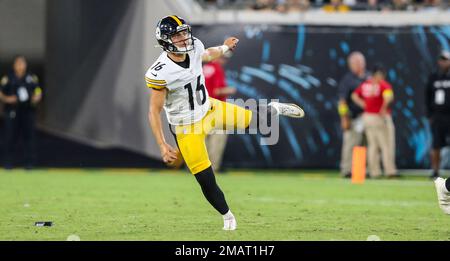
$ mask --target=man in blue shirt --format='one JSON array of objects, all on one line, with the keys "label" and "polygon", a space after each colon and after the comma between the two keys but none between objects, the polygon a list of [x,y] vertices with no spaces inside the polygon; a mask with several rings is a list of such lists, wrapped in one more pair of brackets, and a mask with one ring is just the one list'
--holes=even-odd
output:
[{"label": "man in blue shirt", "polygon": [[359,52],[352,52],[348,58],[349,71],[341,80],[338,87],[339,101],[338,110],[341,120],[341,125],[343,132],[343,141],[341,155],[340,171],[342,176],[347,178],[351,178],[352,157],[353,147],[361,144],[363,135],[363,125],[361,116],[363,111],[352,101],[351,96],[352,92],[363,82],[367,79],[366,64],[365,58],[363,54]]}]

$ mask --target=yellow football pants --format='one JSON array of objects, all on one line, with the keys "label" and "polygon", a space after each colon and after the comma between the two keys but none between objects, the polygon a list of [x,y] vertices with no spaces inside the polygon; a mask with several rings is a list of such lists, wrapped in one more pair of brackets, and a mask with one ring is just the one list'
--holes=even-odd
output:
[{"label": "yellow football pants", "polygon": [[211,165],[206,146],[205,141],[206,136],[213,130],[229,130],[246,129],[250,124],[252,117],[252,112],[236,105],[220,101],[216,99],[210,98],[211,104],[211,108],[201,121],[199,121],[193,124],[175,126],[175,134],[178,146],[186,164],[192,174],[196,174],[210,167]]}]

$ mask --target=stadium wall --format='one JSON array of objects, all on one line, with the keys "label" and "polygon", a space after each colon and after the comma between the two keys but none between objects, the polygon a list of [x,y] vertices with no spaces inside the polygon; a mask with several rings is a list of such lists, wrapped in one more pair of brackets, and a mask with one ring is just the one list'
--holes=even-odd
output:
[{"label": "stadium wall", "polygon": [[159,157],[159,149],[152,138],[147,119],[149,90],[145,87],[144,77],[145,71],[159,54],[159,50],[153,46],[154,30],[159,16],[164,13],[171,14],[171,8],[162,1],[133,0],[129,1],[111,0],[106,6],[102,0],[84,1],[60,0],[50,0],[48,11],[47,57],[46,74],[50,76],[47,83],[47,97],[44,109],[45,115],[40,124],[41,128],[56,135],[100,148],[108,148],[115,147],[130,150],[155,157]]},{"label": "stadium wall", "polygon": [[0,65],[10,62],[14,55],[19,54],[25,55],[34,63],[42,63],[45,57],[45,37],[46,25],[45,23],[47,0],[2,0],[0,4]]}]

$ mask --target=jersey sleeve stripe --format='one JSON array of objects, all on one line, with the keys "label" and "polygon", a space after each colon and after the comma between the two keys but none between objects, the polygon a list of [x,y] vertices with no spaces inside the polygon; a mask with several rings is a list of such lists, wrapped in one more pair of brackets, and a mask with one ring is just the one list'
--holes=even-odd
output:
[{"label": "jersey sleeve stripe", "polygon": [[147,78],[145,78],[147,82],[159,84],[166,84],[166,81],[164,80],[156,80],[152,79],[145,77]]},{"label": "jersey sleeve stripe", "polygon": [[167,87],[167,85],[156,85],[149,83],[147,83],[147,87],[150,88],[157,89],[159,90]]},{"label": "jersey sleeve stripe", "polygon": [[146,81],[147,85],[148,84],[159,86],[165,86],[168,84],[164,83],[157,83]]}]

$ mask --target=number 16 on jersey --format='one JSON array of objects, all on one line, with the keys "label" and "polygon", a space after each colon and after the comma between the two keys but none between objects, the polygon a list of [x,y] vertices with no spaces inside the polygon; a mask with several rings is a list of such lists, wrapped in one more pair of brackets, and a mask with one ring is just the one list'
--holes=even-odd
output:
[{"label": "number 16 on jersey", "polygon": [[[194,102],[198,102],[196,103],[201,106],[201,105],[205,104],[206,101],[208,97],[204,84],[204,81],[200,74],[197,78],[196,83],[196,87],[194,91],[192,84],[193,83],[190,83],[184,86],[188,93],[189,98],[190,110],[194,110],[195,106]],[[194,96],[195,93],[195,98]]]}]

